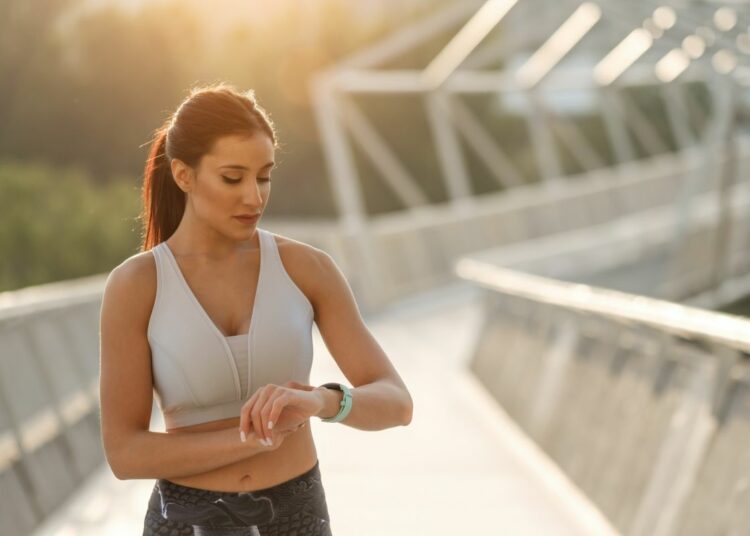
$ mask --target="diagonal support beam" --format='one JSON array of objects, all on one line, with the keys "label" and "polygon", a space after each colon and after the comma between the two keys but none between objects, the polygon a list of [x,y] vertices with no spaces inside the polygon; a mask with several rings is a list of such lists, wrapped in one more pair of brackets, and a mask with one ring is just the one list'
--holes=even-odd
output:
[{"label": "diagonal support beam", "polygon": [[482,0],[462,0],[459,2],[455,2],[425,19],[409,25],[373,45],[355,53],[337,62],[335,70],[342,69],[375,67],[393,59],[433,38],[437,35],[459,25],[477,9],[482,4]]},{"label": "diagonal support beam", "polygon": [[450,118],[450,105],[445,94],[440,91],[436,91],[425,95],[425,105],[429,122],[435,143],[437,156],[444,176],[449,199],[457,203],[462,199],[469,199],[472,195],[470,182],[459,141]]},{"label": "diagonal support beam", "polygon": [[632,138],[626,125],[624,116],[620,113],[622,108],[614,101],[619,98],[617,88],[610,86],[602,86],[597,93],[600,105],[600,108],[615,159],[618,164],[632,161],[636,159],[636,154]]},{"label": "diagonal support beam", "polygon": [[670,126],[674,135],[679,150],[685,149],[696,144],[696,139],[689,123],[689,111],[684,98],[684,86],[678,82],[673,81],[665,84],[661,88],[661,93]]},{"label": "diagonal support beam", "polygon": [[709,123],[709,110],[707,110],[704,104],[700,102],[690,88],[686,86],[683,96],[686,108],[689,112],[689,116],[698,140],[702,137],[702,129],[705,129],[707,124]]},{"label": "diagonal support beam", "polygon": [[523,175],[508,156],[504,153],[483,126],[474,116],[470,109],[458,98],[450,98],[452,118],[457,128],[469,143],[469,146],[482,161],[495,178],[499,185],[507,188],[520,185],[527,182]]},{"label": "diagonal support beam", "polygon": [[349,98],[341,96],[339,101],[346,124],[352,135],[367,158],[380,173],[385,181],[399,199],[405,206],[410,207],[429,204],[429,200],[418,186],[415,178],[410,174],[362,112]]},{"label": "diagonal support beam", "polygon": [[446,80],[508,13],[519,0],[487,0],[482,6],[425,68],[422,74],[425,83],[433,89],[439,87]]},{"label": "diagonal support beam", "polygon": [[662,154],[669,151],[668,145],[654,127],[651,122],[643,113],[636,103],[635,104],[629,96],[622,92],[618,96],[619,98],[612,101],[618,108],[618,112],[629,120],[629,125],[633,130],[640,145],[651,155]]},{"label": "diagonal support beam", "polygon": [[590,2],[583,2],[575,10],[517,71],[516,76],[522,86],[529,88],[536,86],[549,74],[592,29],[601,18],[601,11],[597,4]]},{"label": "diagonal support beam", "polygon": [[526,115],[526,119],[529,130],[533,150],[541,180],[550,184],[556,184],[557,179],[561,178],[563,174],[558,152],[555,141],[549,126],[549,119],[544,112],[545,108],[541,96],[533,88],[522,93],[528,100],[530,110]]},{"label": "diagonal support beam", "polygon": [[557,114],[551,114],[551,119],[550,123],[557,134],[560,142],[565,145],[585,170],[590,170],[602,168],[606,166],[605,161],[592,146],[580,130],[580,128],[567,118]]}]

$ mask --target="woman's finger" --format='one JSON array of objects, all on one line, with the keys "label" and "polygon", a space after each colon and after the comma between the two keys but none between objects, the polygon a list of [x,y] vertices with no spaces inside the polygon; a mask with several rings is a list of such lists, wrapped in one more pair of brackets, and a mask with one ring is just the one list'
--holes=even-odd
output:
[{"label": "woman's finger", "polygon": [[283,408],[287,406],[291,402],[293,395],[290,395],[289,391],[282,391],[276,396],[266,402],[265,407],[263,411],[266,423],[269,430],[273,428],[273,423],[277,422],[279,416]]},{"label": "woman's finger", "polygon": [[273,438],[271,433],[272,425],[269,427],[269,417],[273,403],[278,398],[284,394],[284,387],[278,387],[270,392],[269,396],[265,398],[261,405],[260,401],[257,405],[259,409],[259,417],[262,429],[262,434],[269,438]]},{"label": "woman's finger", "polygon": [[251,409],[250,410],[250,419],[259,436],[267,442],[271,440],[270,436],[267,431],[262,421],[261,412],[266,401],[272,394],[276,386],[272,384],[268,384],[259,389],[260,392]]},{"label": "woman's finger", "polygon": [[249,435],[251,428],[252,423],[250,413],[261,390],[262,389],[257,389],[253,394],[243,405],[240,412],[240,432],[245,434],[245,436]]}]

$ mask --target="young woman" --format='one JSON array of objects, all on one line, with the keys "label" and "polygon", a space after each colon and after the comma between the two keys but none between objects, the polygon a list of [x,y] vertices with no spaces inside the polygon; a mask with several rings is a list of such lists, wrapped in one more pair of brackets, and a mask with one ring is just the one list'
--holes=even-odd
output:
[{"label": "young woman", "polygon": [[[401,378],[363,322],[349,285],[329,254],[307,244],[277,235],[258,226],[270,195],[277,140],[272,122],[251,91],[241,93],[227,83],[193,89],[166,123],[157,130],[146,165],[143,186],[143,249],[111,270],[105,286],[100,319],[100,390],[102,437],[108,463],[118,479],[156,479],[144,521],[144,535],[203,534],[303,535],[332,534],[314,441],[307,422],[312,416],[364,430],[377,430],[411,423],[412,399]],[[311,322],[315,321],[328,349],[352,386],[330,383],[315,387],[308,384],[312,357]],[[164,417],[166,433],[149,431],[153,392]]]}]

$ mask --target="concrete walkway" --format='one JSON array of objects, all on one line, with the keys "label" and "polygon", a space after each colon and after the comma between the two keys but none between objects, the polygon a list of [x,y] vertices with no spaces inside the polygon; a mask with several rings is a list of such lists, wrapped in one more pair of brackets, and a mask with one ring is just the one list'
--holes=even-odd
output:
[{"label": "concrete walkway", "polygon": [[[465,370],[481,320],[477,290],[463,283],[411,298],[367,319],[368,326],[394,363],[409,388],[416,405],[410,426],[370,433],[340,425],[311,420],[335,536],[495,535],[532,536],[604,536],[617,534],[592,505],[526,436]],[[154,480],[118,481],[105,465],[64,507],[37,532],[36,536],[140,535],[142,520]],[[312,385],[330,381],[346,381],[316,330]]]}]

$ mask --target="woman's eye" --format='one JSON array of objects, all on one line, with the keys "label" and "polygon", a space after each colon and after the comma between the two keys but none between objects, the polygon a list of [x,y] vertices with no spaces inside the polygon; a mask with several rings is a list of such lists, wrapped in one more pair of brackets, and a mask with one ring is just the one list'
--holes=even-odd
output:
[{"label": "woman's eye", "polygon": [[[235,178],[229,177],[222,175],[223,179],[228,183],[232,184],[236,184],[240,182],[243,178]],[[264,182],[270,182],[271,178],[269,177],[258,177],[258,180]]]}]

